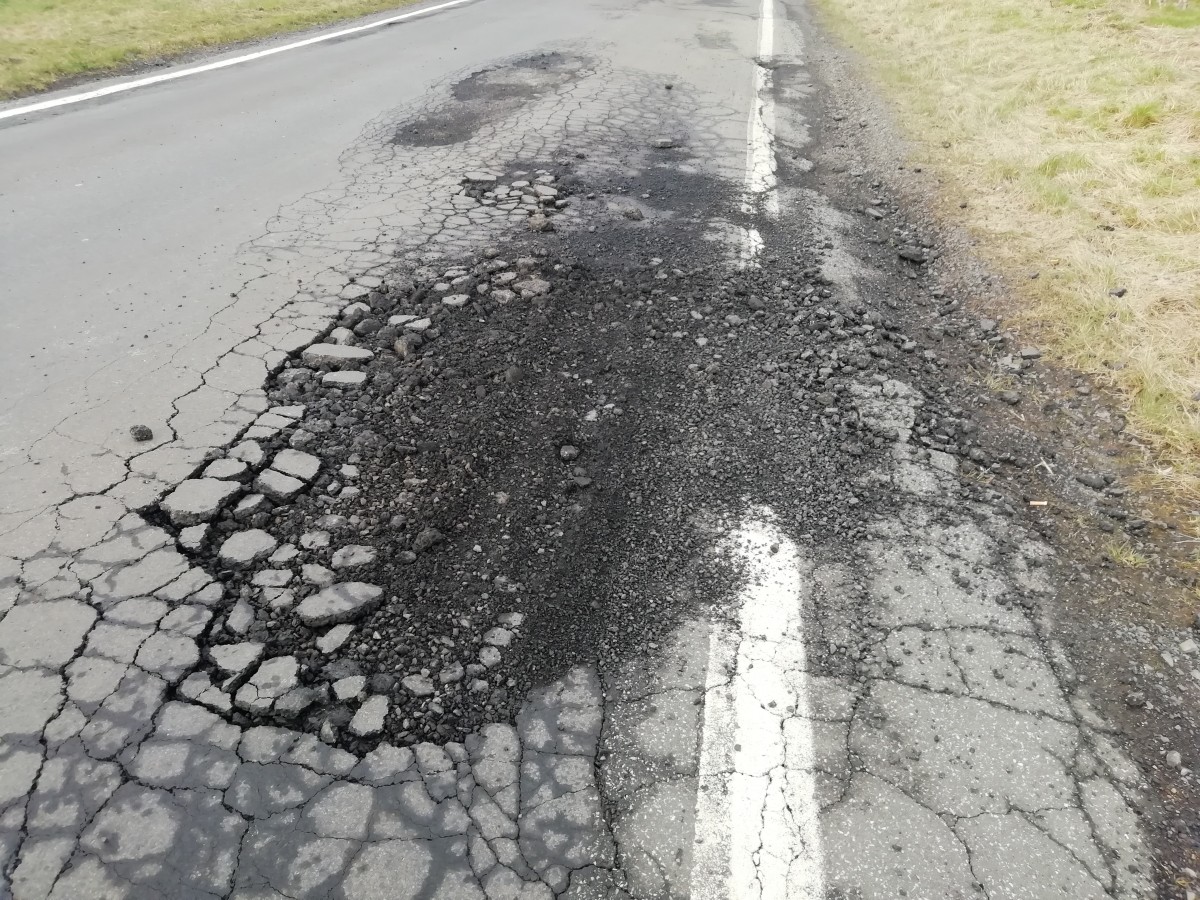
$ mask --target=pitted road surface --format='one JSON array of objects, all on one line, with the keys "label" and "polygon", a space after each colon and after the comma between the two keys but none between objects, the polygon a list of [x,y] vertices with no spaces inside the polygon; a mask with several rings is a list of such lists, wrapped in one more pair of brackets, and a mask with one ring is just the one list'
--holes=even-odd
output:
[{"label": "pitted road surface", "polygon": [[4,209],[0,405],[0,893],[17,898],[829,898],[1142,898],[1154,895],[1147,787],[1054,631],[1055,551],[1024,525],[1010,498],[962,472],[989,455],[941,347],[925,342],[919,319],[936,310],[952,335],[975,327],[935,285],[939,256],[893,202],[820,60],[822,39],[802,3],[481,0],[387,28],[0,124]]}]

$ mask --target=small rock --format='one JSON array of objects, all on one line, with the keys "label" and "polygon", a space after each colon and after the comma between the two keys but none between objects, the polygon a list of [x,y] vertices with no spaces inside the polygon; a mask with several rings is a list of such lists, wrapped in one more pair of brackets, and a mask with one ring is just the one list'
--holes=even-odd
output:
[{"label": "small rock", "polygon": [[265,455],[260,444],[256,441],[252,440],[246,440],[233,447],[229,452],[230,457],[244,462],[250,466],[258,466],[263,460]]},{"label": "small rock", "polygon": [[227,615],[225,626],[226,630],[239,636],[247,633],[254,622],[255,614],[253,607],[243,599],[239,599]]},{"label": "small rock", "polygon": [[332,687],[334,695],[339,701],[345,701],[359,697],[365,689],[367,680],[365,676],[359,675],[339,679],[333,682]]},{"label": "small rock", "polygon": [[264,495],[259,493],[254,493],[243,497],[234,508],[233,515],[234,519],[239,522],[249,521],[255,515],[266,510],[268,501]]},{"label": "small rock", "polygon": [[278,543],[272,535],[260,529],[252,529],[246,531],[236,532],[224,541],[218,553],[219,561],[224,565],[235,568],[243,568],[267,557],[276,547]]},{"label": "small rock", "polygon": [[464,675],[464,668],[461,663],[455,662],[444,667],[439,674],[439,681],[444,684],[460,682]]},{"label": "small rock", "polygon": [[382,731],[389,707],[389,699],[382,695],[373,695],[364,702],[351,720],[348,727],[352,734],[364,738],[374,736]]},{"label": "small rock", "polygon": [[291,690],[275,701],[274,708],[275,714],[287,719],[295,718],[312,705],[318,700],[318,693],[311,687],[299,686]]},{"label": "small rock", "polygon": [[670,149],[676,146],[674,139],[667,137],[659,137],[652,140],[651,145],[654,149]]},{"label": "small rock", "polygon": [[329,546],[330,542],[330,535],[328,531],[321,530],[317,531],[313,531],[302,534],[299,541],[302,548],[313,550],[323,549]]},{"label": "small rock", "polygon": [[331,564],[334,569],[351,568],[370,564],[375,562],[378,554],[375,548],[364,545],[348,545],[335,552],[332,557]]},{"label": "small rock", "polygon": [[197,551],[202,547],[208,535],[210,528],[209,524],[199,524],[182,529],[179,536],[179,543],[186,549],[192,551]]},{"label": "small rock", "polygon": [[1140,708],[1145,706],[1147,698],[1144,692],[1138,691],[1133,691],[1126,696],[1125,701],[1127,705],[1133,708]]},{"label": "small rock", "polygon": [[255,479],[254,488],[275,502],[288,502],[305,488],[304,481],[268,468]]},{"label": "small rock", "polygon": [[515,290],[523,297],[532,297],[545,295],[551,290],[551,284],[543,279],[534,278],[518,282],[512,285]]},{"label": "small rock", "polygon": [[503,626],[510,628],[519,628],[523,623],[525,618],[524,614],[517,612],[506,612],[497,617],[497,621]]},{"label": "small rock", "polygon": [[275,457],[271,463],[271,468],[282,473],[304,481],[311,481],[318,473],[320,469],[320,458],[294,449],[282,449]]},{"label": "small rock", "polygon": [[1039,348],[1027,347],[1020,350],[1019,354],[1022,359],[1033,360],[1041,358],[1042,354]]},{"label": "small rock", "polygon": [[170,518],[173,524],[180,526],[194,525],[212,519],[229,500],[241,490],[239,483],[207,478],[186,479],[173,491],[164,498],[160,505]]},{"label": "small rock", "polygon": [[413,544],[413,551],[419,553],[424,552],[445,539],[443,534],[438,529],[431,527],[426,527],[417,536]]},{"label": "small rock", "polygon": [[229,458],[215,459],[203,470],[202,477],[224,480],[236,480],[246,473],[248,467],[246,463],[240,460]]},{"label": "small rock", "polygon": [[1166,753],[1165,761],[1168,766],[1172,768],[1180,768],[1182,764],[1182,758],[1180,752],[1172,750]]},{"label": "small rock", "polygon": [[298,660],[293,656],[284,656],[270,659],[263,663],[246,684],[241,687],[235,696],[234,704],[241,709],[252,712],[264,712],[270,709],[274,702],[298,686],[299,668]]},{"label": "small rock", "polygon": [[1187,654],[1196,654],[1200,648],[1199,649],[1196,641],[1190,638],[1180,643],[1179,648],[1182,653]]},{"label": "small rock", "polygon": [[335,573],[330,569],[318,564],[304,564],[301,568],[301,577],[303,581],[319,588],[327,587],[335,581],[336,577]]},{"label": "small rock", "polygon": [[414,674],[404,678],[401,683],[405,690],[417,697],[423,697],[432,695],[435,691],[434,685],[431,679],[427,676]]},{"label": "small rock", "polygon": [[340,388],[352,388],[361,387],[367,379],[367,373],[360,371],[336,371],[325,373],[322,377],[322,384]]},{"label": "small rock", "polygon": [[334,344],[314,344],[305,349],[302,353],[302,357],[305,363],[314,367],[334,368],[351,367],[369,361],[374,357],[374,353],[368,349],[359,347]]},{"label": "small rock", "polygon": [[292,562],[299,555],[299,551],[294,545],[289,543],[281,546],[267,559],[272,565],[281,566]]},{"label": "small rock", "polygon": [[528,225],[531,230],[535,232],[547,232],[554,231],[554,224],[548,217],[541,213],[537,213],[529,217],[528,221]]},{"label": "small rock", "polygon": [[252,585],[263,588],[282,588],[288,586],[294,574],[288,569],[267,569],[256,572],[252,579]]},{"label": "small rock", "polygon": [[512,632],[507,629],[500,627],[490,629],[484,636],[483,640],[485,644],[500,648],[505,648],[509,646],[514,636]]},{"label": "small rock", "polygon": [[146,425],[139,424],[130,427],[130,433],[134,440],[138,442],[146,442],[152,440],[154,436],[152,430]]},{"label": "small rock", "polygon": [[352,621],[371,611],[378,606],[382,599],[382,588],[361,582],[346,582],[330,586],[302,600],[296,611],[302,622],[310,628]]},{"label": "small rock", "polygon": [[319,651],[325,654],[330,654],[336,652],[349,638],[354,630],[354,626],[348,624],[336,625],[315,641],[316,645]]},{"label": "small rock", "polygon": [[898,256],[904,260],[919,264],[923,264],[929,262],[929,256],[927,252],[921,248],[909,245],[905,245],[897,250]]},{"label": "small rock", "polygon": [[579,457],[580,453],[580,449],[570,444],[561,446],[559,453],[561,459],[568,462],[573,461]]},{"label": "small rock", "polygon": [[479,657],[480,662],[487,668],[493,668],[501,662],[501,653],[495,646],[485,646],[480,650]]},{"label": "small rock", "polygon": [[233,644],[215,645],[209,649],[209,655],[218,671],[224,676],[237,678],[243,674],[261,658],[265,647],[262,643],[250,641]]}]

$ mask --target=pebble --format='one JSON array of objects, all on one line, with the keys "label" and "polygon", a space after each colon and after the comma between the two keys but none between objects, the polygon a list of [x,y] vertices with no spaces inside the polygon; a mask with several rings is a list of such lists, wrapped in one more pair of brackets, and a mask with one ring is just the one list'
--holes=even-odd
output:
[{"label": "pebble", "polygon": [[262,529],[252,529],[234,533],[223,542],[218,554],[219,561],[224,565],[235,568],[245,567],[265,558],[276,548],[278,542],[272,535]]},{"label": "pebble", "polygon": [[240,598],[227,615],[225,626],[227,631],[239,635],[244,635],[254,623],[255,615],[254,610],[246,600]]},{"label": "pebble", "polygon": [[261,464],[265,455],[260,444],[256,441],[252,440],[247,440],[238,444],[229,451],[229,457],[242,461],[250,466],[255,467]]},{"label": "pebble", "polygon": [[326,373],[322,377],[322,384],[340,388],[351,388],[363,386],[367,379],[367,373],[360,371],[337,371]]},{"label": "pebble", "polygon": [[229,500],[241,490],[239,483],[207,478],[185,480],[161,501],[161,507],[176,526],[188,526],[211,520]]},{"label": "pebble", "polygon": [[301,547],[310,550],[316,550],[328,547],[330,543],[330,535],[328,531],[320,530],[318,531],[313,531],[302,534],[299,540]]},{"label": "pebble", "polygon": [[341,624],[334,627],[317,639],[315,643],[319,651],[325,654],[330,654],[337,651],[347,641],[354,631],[354,626],[347,624]]},{"label": "pebble", "polygon": [[217,645],[209,649],[209,655],[218,671],[228,677],[239,677],[260,660],[264,650],[264,645],[258,642],[248,641],[232,644]]},{"label": "pebble", "polygon": [[484,635],[483,640],[485,644],[500,648],[507,648],[511,643],[514,636],[512,632],[505,628],[500,627],[496,627],[491,629]]},{"label": "pebble", "polygon": [[1172,750],[1167,753],[1165,757],[1165,761],[1168,766],[1172,768],[1180,768],[1182,764],[1182,758],[1180,752]]},{"label": "pebble", "polygon": [[134,440],[140,442],[146,442],[154,439],[153,431],[146,425],[139,424],[130,427],[130,433]]},{"label": "pebble", "polygon": [[211,526],[207,524],[200,524],[185,528],[180,532],[179,541],[181,545],[187,550],[196,551],[202,547],[208,535]]},{"label": "pebble", "polygon": [[351,733],[359,737],[369,737],[381,733],[389,707],[389,701],[387,697],[379,694],[370,696],[362,705],[351,720],[348,727]]},{"label": "pebble", "polygon": [[336,551],[332,556],[331,565],[335,569],[351,568],[370,564],[375,562],[378,554],[375,548],[364,545],[349,545]]},{"label": "pebble", "polygon": [[302,600],[296,611],[301,621],[310,628],[352,621],[366,614],[378,606],[382,598],[382,588],[361,582],[346,582],[330,586]]},{"label": "pebble", "polygon": [[267,497],[277,502],[288,502],[305,488],[304,482],[272,469],[268,469],[260,474],[255,480],[254,488]]},{"label": "pebble", "polygon": [[271,469],[304,481],[311,481],[318,473],[320,469],[320,459],[310,454],[293,449],[285,449],[277,453],[271,464]]},{"label": "pebble", "polygon": [[480,662],[488,668],[493,668],[501,662],[501,652],[494,646],[485,646],[480,650],[479,657]]},{"label": "pebble", "polygon": [[432,695],[436,690],[432,681],[429,677],[422,675],[410,675],[402,679],[401,683],[405,690],[417,697],[424,697]]},{"label": "pebble", "polygon": [[317,564],[304,564],[301,568],[301,577],[304,582],[320,588],[327,587],[335,581],[336,577],[335,573],[327,567]]},{"label": "pebble", "polygon": [[365,676],[359,675],[342,678],[333,682],[332,687],[334,695],[340,702],[359,697],[365,689],[367,680]]},{"label": "pebble", "polygon": [[314,344],[305,349],[301,355],[306,364],[316,367],[337,368],[356,365],[371,360],[374,356],[373,351],[365,348],[333,344]]},{"label": "pebble", "polygon": [[423,552],[444,540],[444,536],[438,529],[431,527],[425,527],[417,536],[413,544],[413,551],[417,553]]}]

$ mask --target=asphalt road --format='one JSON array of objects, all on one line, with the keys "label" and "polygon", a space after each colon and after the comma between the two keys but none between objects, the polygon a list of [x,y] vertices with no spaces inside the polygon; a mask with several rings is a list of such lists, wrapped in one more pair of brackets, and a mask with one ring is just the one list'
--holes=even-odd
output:
[{"label": "asphalt road", "polygon": [[1071,663],[1036,608],[1052,591],[1050,551],[956,473],[971,434],[931,351],[908,339],[896,300],[926,301],[924,274],[876,254],[892,224],[854,217],[887,189],[856,169],[871,163],[817,59],[821,39],[802,3],[482,0],[393,25],[74,105],[0,120],[0,441],[0,859],[13,897],[830,898],[1151,897],[1150,844],[1137,813],[1145,784],[1080,687]]}]

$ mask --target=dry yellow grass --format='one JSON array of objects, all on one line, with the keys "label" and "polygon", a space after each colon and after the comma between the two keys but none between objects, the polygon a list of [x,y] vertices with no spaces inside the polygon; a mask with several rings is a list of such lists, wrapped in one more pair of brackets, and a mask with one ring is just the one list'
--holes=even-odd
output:
[{"label": "dry yellow grass", "polygon": [[414,0],[0,0],[0,98],[40,89],[68,76],[117,68],[137,61],[166,57],[189,50],[270,35],[404,5]]},{"label": "dry yellow grass", "polygon": [[890,95],[924,165],[945,177],[947,208],[979,237],[984,255],[1010,273],[1041,272],[1037,281],[1023,280],[1023,324],[1036,328],[1071,364],[1103,376],[1127,396],[1131,425],[1158,449],[1159,478],[1183,495],[1200,496],[1200,345],[1200,8],[1131,0],[817,0],[829,25],[860,52]]}]

